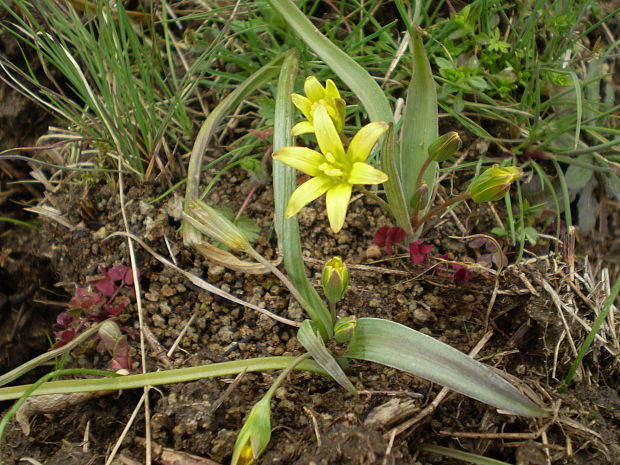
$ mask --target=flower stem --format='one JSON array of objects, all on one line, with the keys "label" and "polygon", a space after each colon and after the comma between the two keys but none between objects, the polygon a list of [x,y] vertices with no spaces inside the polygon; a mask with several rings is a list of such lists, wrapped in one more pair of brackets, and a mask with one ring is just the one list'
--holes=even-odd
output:
[{"label": "flower stem", "polygon": [[305,353],[295,359],[287,368],[282,371],[265,394],[264,397],[270,400],[280,386],[293,369],[300,363],[304,360],[311,357],[311,353]]},{"label": "flower stem", "polygon": [[311,315],[315,313],[309,303],[300,293],[287,276],[279,270],[279,269],[266,259],[254,249],[250,247],[250,249],[245,252],[262,264],[274,274],[278,278],[282,281],[282,282],[289,290],[293,296],[307,312]]},{"label": "flower stem", "polygon": [[331,302],[329,302],[329,306],[332,318],[333,323],[335,323],[337,319],[336,316],[337,309],[336,308],[336,304]]},{"label": "flower stem", "polygon": [[439,213],[446,209],[453,204],[470,198],[470,192],[465,192],[451,198],[439,205],[435,207],[429,211],[420,219],[418,224],[423,224],[427,221],[435,216]]},{"label": "flower stem", "polygon": [[388,211],[391,211],[388,204],[382,199],[377,195],[365,188],[364,186],[358,185],[357,187],[359,191],[360,191],[365,195],[371,198],[379,203],[382,207]]}]

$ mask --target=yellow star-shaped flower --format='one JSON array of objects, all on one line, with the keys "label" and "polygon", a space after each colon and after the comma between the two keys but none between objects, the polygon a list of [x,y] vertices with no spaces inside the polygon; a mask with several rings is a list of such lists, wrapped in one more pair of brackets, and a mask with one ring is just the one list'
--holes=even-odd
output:
[{"label": "yellow star-shaped flower", "polygon": [[332,230],[336,233],[340,231],[344,223],[353,185],[381,184],[389,178],[386,174],[366,163],[367,158],[379,138],[388,128],[388,124],[384,122],[373,122],[360,129],[351,141],[346,152],[334,123],[325,106],[318,105],[313,113],[313,123],[320,152],[304,147],[283,147],[274,154],[274,159],[303,172],[313,177],[297,188],[291,196],[285,214],[287,218],[296,214],[306,205],[325,193],[328,219]]},{"label": "yellow star-shaped flower", "polygon": [[295,125],[292,130],[292,135],[297,136],[302,134],[315,132],[314,123],[314,114],[318,106],[325,107],[335,126],[338,133],[342,133],[344,125],[345,107],[345,102],[341,97],[339,92],[335,84],[331,79],[327,79],[325,87],[321,85],[317,78],[313,76],[308,76],[304,83],[304,89],[306,96],[294,93],[290,95],[293,103],[303,114],[308,121],[303,121]]}]

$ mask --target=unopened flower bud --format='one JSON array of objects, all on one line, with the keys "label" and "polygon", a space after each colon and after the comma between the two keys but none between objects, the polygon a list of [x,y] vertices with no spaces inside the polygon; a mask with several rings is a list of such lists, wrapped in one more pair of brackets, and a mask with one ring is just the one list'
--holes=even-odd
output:
[{"label": "unopened flower bud", "polygon": [[200,200],[192,201],[189,209],[190,215],[183,213],[182,218],[199,231],[214,240],[233,250],[240,251],[245,251],[251,248],[249,241],[236,225],[229,220],[216,210]]},{"label": "unopened flower bud", "polygon": [[473,182],[469,188],[469,192],[473,201],[477,203],[501,200],[509,190],[512,183],[518,179],[523,175],[523,170],[519,167],[514,166],[504,167],[500,167],[497,163],[477,177]]},{"label": "unopened flower bud", "polygon": [[101,326],[98,331],[98,335],[105,349],[112,351],[116,345],[123,335],[118,325],[115,321],[111,320],[106,320],[102,322]]},{"label": "unopened flower bud", "polygon": [[270,406],[270,397],[264,397],[254,405],[237,437],[233,451],[231,465],[250,465],[264,452],[271,438],[271,426],[270,417],[271,413]]},{"label": "unopened flower bud", "polygon": [[343,298],[349,283],[349,273],[347,268],[340,257],[334,257],[324,265],[322,276],[322,284],[325,295],[332,304],[339,302]]},{"label": "unopened flower bud", "polygon": [[428,201],[428,184],[422,180],[421,184],[413,195],[411,199],[410,206],[412,210],[416,210],[418,211],[424,209]]},{"label": "unopened flower bud", "polygon": [[355,331],[356,326],[357,322],[355,316],[351,315],[346,317],[341,318],[335,323],[334,328],[334,332],[335,338],[338,342],[343,343],[348,342],[352,337]]},{"label": "unopened flower bud", "polygon": [[451,131],[441,136],[431,143],[428,149],[429,158],[437,162],[447,161],[449,159],[460,149],[462,142],[457,132]]}]

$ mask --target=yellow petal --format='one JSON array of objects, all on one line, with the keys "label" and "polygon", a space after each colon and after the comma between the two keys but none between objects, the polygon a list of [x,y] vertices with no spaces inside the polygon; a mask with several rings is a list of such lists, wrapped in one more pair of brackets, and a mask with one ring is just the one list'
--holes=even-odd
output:
[{"label": "yellow petal", "polygon": [[364,162],[368,157],[372,149],[381,135],[387,130],[388,124],[384,122],[372,122],[361,128],[352,139],[348,149],[347,156],[353,161]]},{"label": "yellow petal", "polygon": [[320,83],[316,77],[312,76],[308,76],[304,83],[304,90],[306,94],[310,101],[315,102],[325,97],[325,89]]},{"label": "yellow petal", "polygon": [[340,231],[344,223],[352,189],[352,185],[348,183],[339,183],[327,191],[326,204],[328,217],[331,229],[336,233]]},{"label": "yellow petal", "polygon": [[291,196],[289,200],[285,215],[288,218],[296,214],[306,205],[313,201],[327,191],[332,184],[333,186],[333,182],[328,176],[321,176],[317,177],[314,177],[307,181],[296,189]]},{"label": "yellow petal", "polygon": [[314,125],[309,121],[301,121],[294,126],[291,131],[291,135],[293,136],[297,136],[303,134],[309,133],[313,133],[314,131]]},{"label": "yellow petal", "polygon": [[360,185],[377,184],[382,183],[388,180],[388,176],[383,172],[375,168],[368,164],[360,162],[355,162],[347,179],[351,184],[362,184]]},{"label": "yellow petal", "polygon": [[322,153],[325,154],[331,153],[334,157],[336,161],[344,162],[344,149],[340,137],[326,108],[322,105],[318,105],[314,113],[314,119],[313,123],[318,144]]},{"label": "yellow petal", "polygon": [[344,125],[344,121],[346,108],[346,102],[342,99],[338,98],[333,100],[333,103],[336,110],[336,116],[334,119],[336,130],[340,133],[342,133]]},{"label": "yellow petal", "polygon": [[291,96],[292,103],[302,112],[306,119],[312,122],[312,111],[311,113],[312,102],[306,97],[299,94],[293,93]]},{"label": "yellow petal", "polygon": [[329,79],[327,79],[325,88],[326,88],[325,96],[328,98],[339,99],[341,98],[339,91],[333,80]]},{"label": "yellow petal", "polygon": [[321,174],[319,167],[325,162],[325,157],[320,153],[308,148],[302,147],[283,147],[276,152],[273,156],[274,159],[279,161],[300,171],[311,176],[317,176]]}]

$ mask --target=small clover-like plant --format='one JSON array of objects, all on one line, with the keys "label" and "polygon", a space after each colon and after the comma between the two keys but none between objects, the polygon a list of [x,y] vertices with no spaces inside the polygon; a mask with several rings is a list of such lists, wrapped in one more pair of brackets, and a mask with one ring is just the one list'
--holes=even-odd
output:
[{"label": "small clover-like plant", "polygon": [[71,341],[94,322],[105,322],[98,331],[100,342],[98,348],[100,352],[107,351],[112,356],[111,367],[116,370],[121,369],[131,369],[131,363],[127,335],[122,333],[121,327],[113,318],[120,316],[129,301],[126,296],[119,295],[123,288],[133,289],[134,285],[133,272],[131,268],[123,265],[119,265],[106,270],[102,265],[98,267],[104,278],[96,280],[90,286],[77,288],[65,311],[58,315],[54,327],[56,340],[53,348],[59,348]]}]

